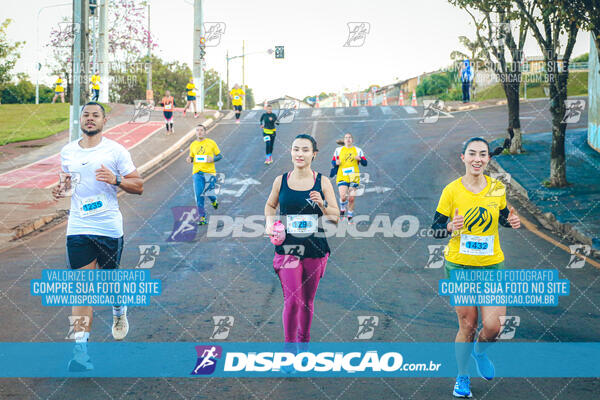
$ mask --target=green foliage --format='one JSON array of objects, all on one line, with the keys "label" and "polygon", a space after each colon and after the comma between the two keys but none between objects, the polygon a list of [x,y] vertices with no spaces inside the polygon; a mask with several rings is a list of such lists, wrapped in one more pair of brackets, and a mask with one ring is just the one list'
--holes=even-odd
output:
[{"label": "green foliage", "polygon": [[[0,25],[0,89],[4,93],[3,87],[11,81],[12,77],[11,71],[13,70],[18,59],[20,58],[19,49],[25,42],[10,42],[7,36],[7,29],[12,21],[11,19],[5,19]],[[4,99],[0,97],[0,101],[4,101]]]},{"label": "green foliage", "polygon": [[[35,85],[27,79],[22,79],[17,83],[10,83],[3,85],[0,89],[0,96],[2,99],[3,104],[14,104],[35,103]],[[40,103],[50,103],[54,94],[53,89],[44,85],[40,85],[39,88]]]},{"label": "green foliage", "polygon": [[434,74],[424,77],[415,90],[418,97],[429,96],[434,96],[442,100],[457,100],[462,98],[462,90],[456,77],[456,73],[453,70]]},{"label": "green foliage", "polygon": [[[205,88],[211,88],[206,91],[205,102],[205,108],[212,109],[218,109],[219,91],[219,85],[218,83],[220,78],[217,71],[210,69],[205,72],[204,76],[205,80]],[[222,81],[222,100],[224,104],[226,104],[228,95],[225,82]]]},{"label": "green foliage", "polygon": [[255,101],[252,88],[246,88],[245,92],[246,94],[246,109],[250,109],[254,108],[255,104]]},{"label": "green foliage", "polygon": [[588,62],[589,60],[589,52],[581,55],[572,59],[571,62]]},{"label": "green foliage", "polygon": [[[176,106],[183,106],[186,102],[186,91],[185,87],[189,80],[192,74],[191,70],[185,63],[173,62],[166,63],[156,56],[152,56],[152,86],[155,102],[159,102],[166,90],[169,90],[174,98]],[[123,69],[119,71],[115,70],[111,71],[111,83],[109,95],[110,101],[131,104],[136,100],[142,99],[146,99],[147,74],[146,69],[147,57],[143,57],[132,63],[125,65]]]}]

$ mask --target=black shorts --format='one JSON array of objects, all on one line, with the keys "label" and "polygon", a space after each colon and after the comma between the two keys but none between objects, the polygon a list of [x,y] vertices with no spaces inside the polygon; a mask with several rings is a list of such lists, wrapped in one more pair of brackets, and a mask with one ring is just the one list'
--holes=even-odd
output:
[{"label": "black shorts", "polygon": [[242,106],[240,105],[235,105],[233,106],[236,111],[242,111]]},{"label": "black shorts", "polygon": [[97,260],[97,268],[104,269],[118,269],[119,267],[123,245],[123,237],[115,238],[105,236],[81,234],[83,235],[68,235],[66,243],[68,264],[71,269],[78,269],[90,264],[93,260]]},{"label": "black shorts", "polygon": [[172,118],[173,116],[173,112],[171,111],[163,111],[164,118],[167,120],[173,119]]}]

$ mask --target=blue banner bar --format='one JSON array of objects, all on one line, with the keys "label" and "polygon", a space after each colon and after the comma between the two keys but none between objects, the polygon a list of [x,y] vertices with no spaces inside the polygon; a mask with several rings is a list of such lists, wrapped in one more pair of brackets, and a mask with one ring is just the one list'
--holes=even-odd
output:
[{"label": "blue banner bar", "polygon": [[[301,377],[456,377],[455,351],[470,351],[472,344],[438,343],[402,343],[368,342],[293,344],[275,343],[230,343],[226,342],[204,343],[88,343],[83,354],[82,346],[66,343],[0,343],[0,377],[244,377],[267,378],[288,376]],[[600,343],[511,343],[501,342],[493,344],[486,353],[495,365],[497,377],[600,377]],[[91,370],[84,372],[71,372],[67,366],[73,358],[83,362]],[[470,365],[472,376],[477,376],[474,365]]]}]

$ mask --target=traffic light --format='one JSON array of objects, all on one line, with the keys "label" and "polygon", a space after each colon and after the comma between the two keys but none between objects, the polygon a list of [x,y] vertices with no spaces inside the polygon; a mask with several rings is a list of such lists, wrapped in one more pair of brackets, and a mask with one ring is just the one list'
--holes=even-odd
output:
[{"label": "traffic light", "polygon": [[284,59],[284,46],[275,46],[275,58],[278,59]]}]

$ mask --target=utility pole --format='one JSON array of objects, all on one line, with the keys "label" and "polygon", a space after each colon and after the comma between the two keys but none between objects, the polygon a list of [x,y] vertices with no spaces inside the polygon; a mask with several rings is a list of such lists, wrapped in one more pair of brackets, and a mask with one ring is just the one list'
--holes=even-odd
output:
[{"label": "utility pole", "polygon": [[150,39],[151,41],[150,28],[150,4],[148,1],[147,8],[147,47],[147,55],[148,59],[147,68],[147,80],[146,99],[149,100],[153,99],[152,88],[152,71],[151,50],[151,46]]},{"label": "utility pole", "polygon": [[99,102],[106,103],[109,99],[109,89],[110,85],[108,55],[108,26],[107,28],[109,0],[100,0],[98,16],[99,21],[98,26],[99,30],[98,39],[98,61],[101,80]]},{"label": "utility pole", "polygon": [[199,97],[198,106],[200,112],[204,111],[204,73],[203,69],[204,45],[203,9],[202,0],[194,0],[194,21],[193,44],[193,80],[198,92],[197,96]]},{"label": "utility pole", "polygon": [[[245,78],[245,40],[243,40],[242,47],[242,90],[246,93]],[[243,97],[242,95],[243,105],[243,109],[246,109],[246,96],[245,93]]]},{"label": "utility pole", "polygon": [[85,64],[88,60],[87,52],[87,25],[86,21],[88,9],[88,0],[73,0],[73,28],[74,38],[72,52],[72,77],[73,87],[71,91],[72,95],[72,100],[70,108],[70,141],[78,140],[80,133],[80,108],[86,99],[87,86],[82,84],[81,80],[87,78],[86,71],[87,65]]},{"label": "utility pole", "polygon": [[228,49],[226,52],[226,72],[227,100],[227,108],[230,109],[231,107],[229,93],[230,89],[229,74],[229,63],[230,59],[228,55]]}]

